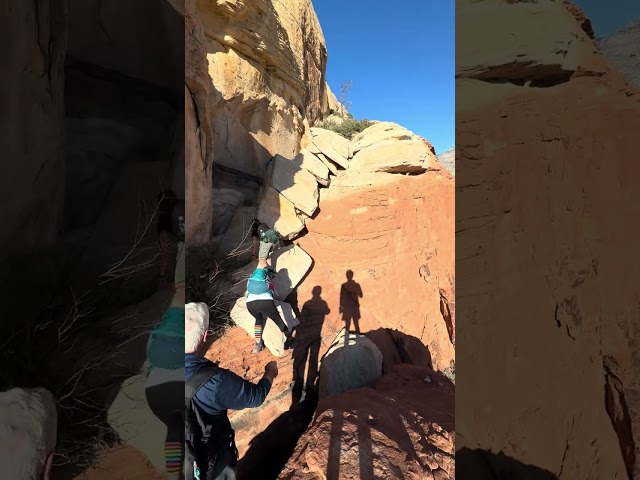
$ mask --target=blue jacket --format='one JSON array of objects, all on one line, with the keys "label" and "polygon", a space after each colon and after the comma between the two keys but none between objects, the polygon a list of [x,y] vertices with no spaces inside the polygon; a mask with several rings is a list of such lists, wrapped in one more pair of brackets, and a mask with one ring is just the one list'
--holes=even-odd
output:
[{"label": "blue jacket", "polygon": [[[194,403],[206,422],[216,420],[211,417],[227,416],[227,409],[238,410],[258,407],[264,402],[271,388],[271,382],[263,378],[255,385],[230,371],[222,368],[195,394]],[[215,365],[211,361],[199,356],[189,354],[185,354],[185,382],[201,368]]]}]

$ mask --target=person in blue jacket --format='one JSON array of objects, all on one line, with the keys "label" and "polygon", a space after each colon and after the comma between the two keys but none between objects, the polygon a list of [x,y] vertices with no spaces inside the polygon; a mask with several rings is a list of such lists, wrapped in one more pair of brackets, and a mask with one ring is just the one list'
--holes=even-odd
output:
[{"label": "person in blue jacket", "polygon": [[[258,407],[262,405],[271,389],[274,380],[278,374],[277,364],[273,361],[266,365],[264,376],[256,385],[228,370],[220,367],[203,356],[209,322],[209,310],[205,303],[190,303],[185,306],[185,380],[188,384],[191,378],[203,369],[208,369],[211,373],[200,388],[196,388],[191,401],[191,407],[198,426],[211,436],[207,444],[206,459],[203,463],[208,465],[208,472],[198,472],[194,475],[186,474],[186,478],[198,478],[202,480],[236,480],[234,467],[237,463],[237,451],[235,447],[235,433],[230,423],[227,411]],[[203,435],[204,431],[199,431],[196,436]],[[192,461],[188,457],[185,463]]]}]

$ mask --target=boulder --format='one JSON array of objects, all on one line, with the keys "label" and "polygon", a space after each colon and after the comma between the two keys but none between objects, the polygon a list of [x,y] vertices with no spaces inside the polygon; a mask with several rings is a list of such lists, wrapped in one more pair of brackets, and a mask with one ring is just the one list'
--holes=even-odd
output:
[{"label": "boulder", "polygon": [[351,147],[351,142],[337,133],[330,130],[315,127],[311,127],[310,130],[314,143],[322,150],[324,146],[329,146],[342,157],[348,160],[352,156]]},{"label": "boulder", "polygon": [[277,154],[271,161],[264,180],[273,188],[290,201],[300,211],[310,217],[314,214],[317,209],[319,199],[318,184],[314,175],[305,169],[301,168],[298,164]]},{"label": "boulder", "polygon": [[383,356],[375,344],[363,335],[349,333],[343,328],[336,337],[333,343],[321,360],[320,367],[319,394],[321,398],[330,395],[337,395],[353,389],[364,387],[373,387],[382,373]]},{"label": "boulder", "polygon": [[352,149],[354,154],[361,150],[380,142],[390,140],[419,140],[419,137],[404,127],[392,122],[379,122],[368,127],[361,132],[355,135],[352,140]]},{"label": "boulder", "polygon": [[331,174],[336,175],[338,174],[339,170],[336,164],[333,162],[326,156],[323,153],[319,152],[315,154],[314,155],[327,167]]},{"label": "boulder", "polygon": [[297,212],[294,204],[270,186],[265,188],[260,200],[257,217],[260,221],[272,226],[286,239],[294,239],[304,228],[305,224],[302,215]]},{"label": "boulder", "polygon": [[374,144],[356,153],[350,164],[350,169],[363,173],[377,173],[381,172],[392,173],[422,173],[429,170],[440,170],[441,166],[434,155],[421,140],[385,140]]},{"label": "boulder", "polygon": [[270,257],[273,268],[277,271],[274,281],[276,291],[279,299],[285,300],[289,295],[300,283],[310,270],[313,264],[313,260],[302,248],[297,245],[290,245],[273,252]]},{"label": "boulder", "polygon": [[320,399],[312,424],[299,440],[295,450],[278,478],[302,480],[330,479],[397,480],[411,479],[450,480],[455,479],[455,434],[454,430],[455,386],[446,378],[425,367],[402,365],[380,379],[374,389],[364,388]]},{"label": "boulder", "polygon": [[[148,407],[145,394],[146,373],[133,376],[124,381],[117,396],[108,411],[107,418],[110,425],[118,434],[123,443],[140,451],[147,457],[154,467],[162,471],[164,467],[164,457],[163,450],[166,427],[153,413]],[[143,368],[144,373],[149,364],[145,364]]]},{"label": "boulder", "polygon": [[306,170],[313,175],[318,183],[326,187],[330,185],[329,169],[317,156],[308,150],[303,148],[297,156],[295,157],[294,162],[298,167]]},{"label": "boulder", "polygon": [[[509,82],[516,84],[532,86],[549,86],[566,81],[578,70],[583,74],[599,75],[607,71],[607,63],[601,55],[594,55],[596,48],[586,29],[579,25],[573,13],[560,3],[550,2],[502,4],[491,4],[477,3],[465,4],[461,14],[456,16],[456,27],[471,37],[463,42],[457,42],[456,51],[456,78],[468,78],[491,81],[500,80],[502,84]],[[529,20],[546,27],[545,35],[540,35],[538,29],[529,27]],[[487,29],[484,25],[496,25],[497,18],[504,27]]]},{"label": "boulder", "polygon": [[[265,345],[274,356],[281,357],[285,354],[284,343],[284,336],[273,321],[267,320],[263,328],[262,337]],[[242,296],[236,303],[231,311],[230,315],[233,322],[247,332],[251,338],[255,338],[254,335],[255,318],[248,312],[246,305],[246,297]],[[295,328],[300,323],[290,305],[284,302],[274,300],[277,308],[282,318],[290,329]]]},{"label": "boulder", "polygon": [[336,133],[331,131],[314,127],[311,128],[312,134],[312,142],[324,155],[344,169],[348,168],[350,155],[350,141]]}]

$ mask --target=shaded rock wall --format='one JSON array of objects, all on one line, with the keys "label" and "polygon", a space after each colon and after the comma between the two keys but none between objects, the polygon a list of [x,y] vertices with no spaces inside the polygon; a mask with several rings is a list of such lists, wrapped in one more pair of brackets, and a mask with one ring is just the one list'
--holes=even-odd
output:
[{"label": "shaded rock wall", "polygon": [[82,42],[70,42],[68,55],[83,61],[99,65],[104,68],[176,91],[184,75],[183,45],[179,40],[182,34],[183,20],[166,0],[119,0],[106,2],[99,0],[68,0],[69,36],[73,38],[83,38]]},{"label": "shaded rock wall", "polygon": [[12,2],[12,6],[0,20],[0,38],[7,49],[0,59],[0,88],[5,94],[2,110],[0,137],[3,160],[0,167],[0,201],[3,226],[0,232],[0,255],[3,259],[9,252],[31,253],[36,250],[49,248],[57,241],[62,222],[65,181],[64,140],[64,63],[66,44],[66,20],[64,3],[39,0],[33,2]]}]

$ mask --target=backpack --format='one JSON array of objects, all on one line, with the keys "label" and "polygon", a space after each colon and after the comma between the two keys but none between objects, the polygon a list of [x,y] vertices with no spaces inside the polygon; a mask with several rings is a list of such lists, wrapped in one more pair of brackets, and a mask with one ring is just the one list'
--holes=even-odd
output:
[{"label": "backpack", "polygon": [[260,241],[263,242],[267,243],[276,244],[278,243],[280,239],[280,235],[279,234],[275,229],[276,228],[272,228],[270,229],[265,231],[260,234],[259,237]]},{"label": "backpack", "polygon": [[[218,425],[206,425],[195,407],[193,400],[195,395],[211,378],[219,370],[219,366],[201,367],[185,384],[185,448],[183,472],[185,480],[205,480],[209,478],[217,478],[227,466],[235,466],[237,462],[237,450],[235,445],[234,434],[229,422],[228,418],[224,417],[224,424]],[[218,433],[217,438],[211,437],[213,432]]]},{"label": "backpack", "polygon": [[185,333],[184,328],[184,309],[173,307],[167,310],[160,321],[152,330],[149,337],[146,348],[147,357],[151,366],[166,369],[172,369],[184,368],[184,358],[183,354]]},{"label": "backpack", "polygon": [[247,285],[247,294],[260,295],[267,293],[276,294],[274,281],[276,273],[269,269],[265,268],[263,269],[256,269],[252,275],[248,280]]}]

